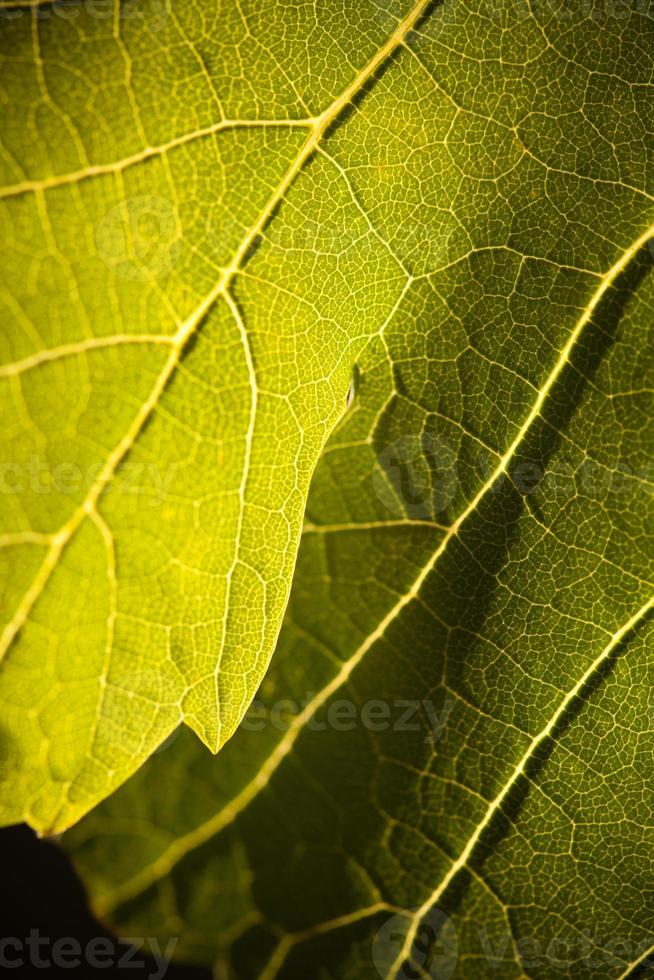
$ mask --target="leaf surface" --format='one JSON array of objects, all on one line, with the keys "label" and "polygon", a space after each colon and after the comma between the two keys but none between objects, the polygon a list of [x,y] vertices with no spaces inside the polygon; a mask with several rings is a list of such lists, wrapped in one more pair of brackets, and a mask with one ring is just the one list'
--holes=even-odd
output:
[{"label": "leaf surface", "polygon": [[[242,977],[528,976],[636,977],[654,946],[652,747],[652,316],[654,304],[652,169],[654,27],[648,6],[632,4],[508,5],[452,0],[429,9],[331,129],[295,188],[340,188],[349,214],[358,213],[403,271],[377,331],[357,355],[356,390],[350,410],[327,445],[314,476],[290,606],[257,707],[215,761],[183,733],[67,839],[99,910],[123,932],[181,936],[178,955]],[[277,290],[307,281],[292,249],[265,240],[252,265]],[[339,283],[324,278],[315,315],[339,293]],[[289,209],[280,209],[269,230],[288,242]],[[345,299],[362,315],[367,307],[356,291]]]},{"label": "leaf surface", "polygon": [[232,735],[260,682],[278,634],[293,572],[310,476],[326,439],[343,413],[354,360],[396,305],[406,277],[400,261],[377,233],[337,163],[321,153],[327,132],[395,53],[427,5],[418,2],[398,21],[375,17],[344,59],[348,20],[300,3],[290,19],[280,6],[268,14],[208,3],[184,9],[148,4],[2,6],[3,78],[18,81],[6,91],[0,178],[6,262],[0,380],[3,411],[2,579],[0,697],[2,704],[2,821],[25,820],[44,833],[62,831],[127,778],[183,720],[214,752]]}]

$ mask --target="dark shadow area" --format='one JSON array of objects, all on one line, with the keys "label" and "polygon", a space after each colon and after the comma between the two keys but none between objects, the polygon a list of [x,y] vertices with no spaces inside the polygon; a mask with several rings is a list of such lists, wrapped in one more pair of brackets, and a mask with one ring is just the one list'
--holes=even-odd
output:
[{"label": "dark shadow area", "polygon": [[[481,633],[496,589],[497,577],[507,559],[511,542],[518,533],[518,521],[526,506],[538,515],[537,505],[531,495],[537,496],[537,485],[522,493],[512,482],[511,475],[522,463],[533,464],[544,474],[585,394],[614,343],[629,300],[654,266],[654,255],[644,246],[601,301],[592,320],[587,324],[546,401],[542,414],[533,423],[511,465],[509,474],[487,493],[476,514],[470,516],[435,572],[436,583],[430,594],[430,602],[436,602],[443,617],[453,629],[453,643],[448,652],[449,676],[465,678],[465,653],[470,637]],[[468,864],[475,871],[481,874],[486,859],[515,823],[535,781],[555,749],[559,738],[579,714],[589,697],[611,673],[632,636],[628,634],[595,672],[561,716],[550,735],[537,747],[522,774],[481,837]],[[467,872],[456,877],[439,903],[439,908],[455,913],[473,880]],[[635,628],[636,633],[645,623],[644,617]]]},{"label": "dark shadow area", "polygon": [[628,975],[631,980],[644,980],[645,977],[651,978],[654,972],[654,953],[652,953]]},{"label": "dark shadow area", "polygon": [[[367,853],[368,841],[382,840],[385,827],[382,807],[371,806],[371,801],[384,801],[384,789],[396,798],[413,786],[400,769],[377,772],[367,732],[357,725],[346,737],[333,729],[320,734],[303,732],[289,760],[275,772],[268,787],[237,817],[235,835],[245,844],[249,866],[258,870],[251,887],[257,905],[271,925],[256,924],[233,945],[233,962],[243,975],[259,974],[277,946],[274,924],[299,932],[311,924],[316,907],[323,922],[362,905],[352,883],[358,879],[352,864]],[[472,636],[483,635],[495,608],[498,580],[516,548],[526,512],[538,513],[538,481],[526,487],[515,477],[518,467],[532,465],[542,477],[551,467],[572,419],[579,413],[602,365],[617,340],[631,298],[654,266],[653,255],[644,247],[602,299],[591,322],[586,325],[546,399],[541,415],[533,421],[510,465],[508,475],[496,481],[440,557],[422,589],[423,602],[451,632],[447,648],[425,617],[413,637],[406,633],[394,638],[405,627],[398,617],[375,647],[376,670],[393,670],[393,655],[402,644],[413,640],[411,667],[417,687],[413,687],[408,667],[402,696],[429,693],[431,682],[436,690],[445,659],[449,686],[465,690],[471,674]],[[593,691],[606,680],[625,645],[616,648],[570,704],[547,739],[543,741],[475,847],[469,864],[474,873],[483,868],[486,858],[518,820],[533,782]],[[291,952],[282,976],[306,978],[306,964],[318,955],[324,972],[337,977],[341,958],[354,936],[367,937],[373,927],[368,921],[315,938]],[[387,755],[404,761],[412,749],[417,767],[425,750],[423,730],[412,741],[389,730]],[[466,871],[456,876],[437,905],[445,914],[455,912],[468,892],[472,876]],[[353,677],[350,693],[360,700],[386,693],[365,680],[366,660]],[[429,840],[453,859],[451,838],[433,822],[429,825]],[[201,866],[209,860],[214,841],[185,859]],[[284,895],[284,911],[279,909],[277,895]],[[395,419],[395,431],[402,433],[402,420]],[[473,702],[477,693],[468,686],[467,694]],[[414,959],[424,963],[424,952]]]},{"label": "dark shadow area", "polygon": [[135,948],[117,938],[96,920],[90,912],[83,887],[63,851],[53,841],[41,840],[25,825],[0,829],[0,859],[3,871],[0,901],[0,972],[11,976],[40,975],[51,977],[88,977],[101,976],[108,979],[128,976],[140,980],[166,977],[170,980],[210,980],[211,974],[209,970],[156,961],[147,951],[148,941]]}]

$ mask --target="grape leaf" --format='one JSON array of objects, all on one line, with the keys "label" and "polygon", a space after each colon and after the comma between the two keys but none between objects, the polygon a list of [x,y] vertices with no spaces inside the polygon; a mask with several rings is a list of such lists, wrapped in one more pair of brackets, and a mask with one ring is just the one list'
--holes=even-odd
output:
[{"label": "grape leaf", "polygon": [[[179,958],[214,965],[217,976],[272,977],[597,977],[615,980],[640,975],[654,949],[653,709],[652,322],[654,307],[652,160],[654,23],[651,4],[590,2],[533,4],[450,0],[429,8],[327,133],[315,159],[407,271],[384,322],[358,354],[351,407],[326,447],[314,475],[290,604],[272,663],[253,708],[217,760],[205,754],[184,732],[64,840],[90,889],[94,908],[123,933],[180,936]],[[292,252],[266,240],[255,258],[262,280],[307,283]],[[287,241],[291,214],[282,207],[269,230]],[[319,317],[339,285],[325,279],[315,312]],[[309,167],[293,187],[297,194],[313,176]],[[351,37],[369,23],[362,12]]]},{"label": "grape leaf", "polygon": [[116,3],[1,7],[4,95],[0,190],[6,256],[0,381],[4,408],[1,580],[2,822],[25,820],[43,833],[62,831],[127,778],[182,721],[215,752],[232,735],[262,678],[279,631],[295,562],[309,481],[323,444],[344,411],[354,361],[397,304],[406,279],[401,262],[377,232],[337,163],[322,149],[328,132],[398,50],[427,7],[418,2],[398,21],[372,17],[345,57],[351,24],[309,4],[248,12],[239,6]]}]

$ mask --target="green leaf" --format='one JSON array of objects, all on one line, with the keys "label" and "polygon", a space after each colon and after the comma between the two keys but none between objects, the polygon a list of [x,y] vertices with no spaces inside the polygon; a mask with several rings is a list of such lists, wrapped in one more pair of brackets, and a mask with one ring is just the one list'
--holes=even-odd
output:
[{"label": "green leaf", "polygon": [[311,474],[326,439],[343,414],[354,361],[397,306],[407,276],[402,261],[373,225],[341,165],[327,150],[327,135],[393,58],[427,6],[422,0],[399,21],[370,15],[353,48],[349,19],[309,4],[250,12],[211,3],[168,8],[163,3],[2,6],[1,17],[5,120],[0,158],[0,198],[6,255],[0,378],[3,413],[2,576],[0,698],[2,709],[2,822],[25,820],[44,833],[64,830],[129,776],[183,720],[214,752],[232,735],[265,672],[286,607]]},{"label": "green leaf", "polygon": [[[652,169],[654,23],[648,3],[533,4],[448,0],[430,7],[372,74],[319,145],[278,211],[248,269],[274,296],[298,289],[312,304],[312,322],[334,316],[335,308],[362,320],[390,282],[388,307],[375,313],[376,328],[358,351],[352,407],[326,448],[314,476],[289,609],[258,703],[216,760],[184,732],[65,840],[90,889],[95,908],[125,934],[180,935],[179,958],[216,965],[216,974],[258,978],[458,976],[635,978],[654,947],[653,834],[653,706],[652,344],[654,207]],[[371,266],[345,284],[331,271],[348,264],[346,243],[325,244],[340,210],[366,223]],[[352,55],[377,19],[372,7],[329,4],[329,28]],[[291,247],[295,197],[312,202],[321,237],[305,256]],[[286,36],[275,23],[252,33],[270,51]],[[316,62],[326,41],[318,27],[304,32]]]}]

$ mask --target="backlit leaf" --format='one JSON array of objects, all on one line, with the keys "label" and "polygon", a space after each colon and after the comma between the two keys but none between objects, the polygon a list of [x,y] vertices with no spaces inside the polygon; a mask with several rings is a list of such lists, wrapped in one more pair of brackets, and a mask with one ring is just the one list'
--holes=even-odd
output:
[{"label": "backlit leaf", "polygon": [[[66,838],[100,913],[128,934],[180,935],[179,957],[215,965],[218,977],[363,977],[636,978],[654,947],[652,628],[652,322],[654,311],[652,160],[654,23],[649,2],[520,3],[448,0],[425,9],[324,4],[283,7],[302,22],[305,70],[290,56],[258,86],[250,68],[234,69],[232,89],[215,66],[218,91],[239,91],[245,76],[261,99],[335,79],[380,30],[398,43],[376,41],[383,57],[323,136],[270,222],[244,272],[277,335],[290,323],[324,324],[325,345],[312,346],[317,361],[326,358],[345,317],[352,337],[367,333],[342,378],[356,365],[352,406],[326,446],[314,477],[290,604],[273,661],[251,712],[216,760],[186,732]],[[299,30],[274,21],[282,5],[256,6],[243,58],[257,46],[275,53]],[[307,216],[317,237],[303,250],[294,246],[294,233]],[[224,45],[197,26],[194,43]]]}]

